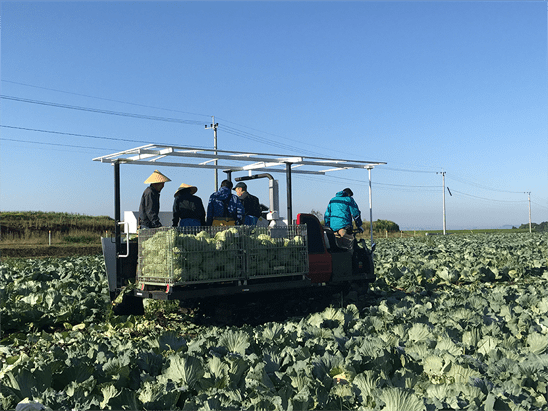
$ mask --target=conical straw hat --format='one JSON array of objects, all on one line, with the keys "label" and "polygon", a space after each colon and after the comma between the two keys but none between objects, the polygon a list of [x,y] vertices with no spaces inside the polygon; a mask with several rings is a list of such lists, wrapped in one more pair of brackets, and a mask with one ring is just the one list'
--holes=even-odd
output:
[{"label": "conical straw hat", "polygon": [[170,179],[157,170],[155,170],[151,175],[144,183],[146,184],[159,183],[163,183],[171,181]]},{"label": "conical straw hat", "polygon": [[191,194],[195,194],[197,191],[198,190],[196,186],[189,185],[184,183],[182,183],[177,190],[174,195],[175,198],[181,191],[185,189],[189,189]]}]

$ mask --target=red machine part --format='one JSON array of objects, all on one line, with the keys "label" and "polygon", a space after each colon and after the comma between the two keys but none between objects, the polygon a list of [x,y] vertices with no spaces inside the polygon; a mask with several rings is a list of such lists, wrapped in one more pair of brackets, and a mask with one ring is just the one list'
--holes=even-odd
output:
[{"label": "red machine part", "polygon": [[325,243],[324,229],[317,217],[311,214],[301,213],[297,215],[297,224],[307,224],[308,244],[309,270],[309,277],[313,283],[319,283],[328,282],[331,278],[333,270],[332,265],[332,256],[327,250]]}]

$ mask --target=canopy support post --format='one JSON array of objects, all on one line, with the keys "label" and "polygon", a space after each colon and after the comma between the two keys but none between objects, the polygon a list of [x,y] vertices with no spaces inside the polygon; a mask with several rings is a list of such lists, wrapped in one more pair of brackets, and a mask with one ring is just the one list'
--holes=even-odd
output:
[{"label": "canopy support post", "polygon": [[114,208],[115,230],[115,242],[116,256],[115,261],[116,283],[121,276],[121,265],[119,260],[119,256],[121,253],[121,232],[119,223],[121,220],[120,192],[120,162],[118,161],[113,162],[114,168]]},{"label": "canopy support post", "polygon": [[292,195],[291,190],[292,192],[291,179],[291,163],[286,163],[286,171],[287,193],[287,210],[288,214],[287,218],[288,224],[292,224],[293,220],[292,219]]},{"label": "canopy support post", "polygon": [[373,247],[373,243],[374,245],[373,238],[373,227],[372,206],[372,194],[371,175],[371,171],[372,167],[368,167],[369,185],[369,201],[370,221],[370,226],[371,246],[371,250]]}]

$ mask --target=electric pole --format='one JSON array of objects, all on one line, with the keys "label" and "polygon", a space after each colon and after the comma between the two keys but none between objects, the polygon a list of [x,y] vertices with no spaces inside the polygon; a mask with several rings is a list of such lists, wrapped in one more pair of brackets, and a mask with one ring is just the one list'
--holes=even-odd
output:
[{"label": "electric pole", "polygon": [[531,212],[531,201],[530,196],[531,192],[526,192],[524,193],[528,194],[528,201],[529,219],[529,226],[530,234],[532,231]]},{"label": "electric pole", "polygon": [[445,236],[446,232],[446,214],[445,195],[445,176],[446,172],[444,171],[440,172],[436,172],[436,174],[440,174],[442,175],[443,187],[443,233]]},{"label": "electric pole", "polygon": [[[209,126],[205,125],[205,129],[213,129],[214,131],[214,152],[216,156],[217,154],[217,133],[218,123],[215,123],[214,118],[214,116],[210,116],[212,117],[212,122]],[[218,171],[216,167],[215,170],[215,191],[218,191]],[[218,160],[216,158],[214,161],[215,166],[219,165],[218,164]]]}]

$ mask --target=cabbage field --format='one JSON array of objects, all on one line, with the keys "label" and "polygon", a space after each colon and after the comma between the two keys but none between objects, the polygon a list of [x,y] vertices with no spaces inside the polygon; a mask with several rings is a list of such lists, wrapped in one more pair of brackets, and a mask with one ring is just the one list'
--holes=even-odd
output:
[{"label": "cabbage field", "polygon": [[144,316],[113,316],[101,256],[35,260],[6,260],[0,263],[0,409],[12,409],[23,400],[39,402],[53,410],[173,410],[352,410],[405,411],[426,410],[548,410],[548,234],[491,234],[483,235],[423,237],[377,241],[375,268],[378,279],[371,291],[375,303],[360,311],[353,305],[327,308],[322,312],[253,327],[218,327],[198,325],[174,303],[150,302]]}]

